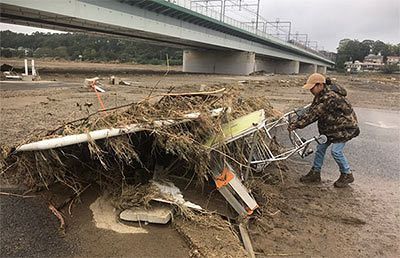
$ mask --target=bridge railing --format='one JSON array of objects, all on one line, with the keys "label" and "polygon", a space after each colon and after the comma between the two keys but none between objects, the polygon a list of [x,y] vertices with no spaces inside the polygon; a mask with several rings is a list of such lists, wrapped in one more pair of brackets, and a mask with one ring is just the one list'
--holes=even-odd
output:
[{"label": "bridge railing", "polygon": [[237,20],[222,14],[216,11],[209,7],[200,4],[196,2],[192,2],[191,0],[164,0],[166,1],[180,6],[193,11],[214,19],[225,23],[235,27],[252,33],[265,38],[276,41],[279,41],[281,44],[305,50],[322,57],[327,58],[323,55],[317,51],[308,47],[298,44],[294,44],[290,42],[285,41],[277,37],[275,37],[246,23]]}]

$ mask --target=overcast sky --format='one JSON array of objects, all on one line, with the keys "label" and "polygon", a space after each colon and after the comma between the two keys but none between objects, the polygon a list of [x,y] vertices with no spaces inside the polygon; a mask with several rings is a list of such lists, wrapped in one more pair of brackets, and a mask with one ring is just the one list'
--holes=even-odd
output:
[{"label": "overcast sky", "polygon": [[274,20],[278,18],[292,21],[293,32],[308,33],[312,40],[316,40],[327,49],[331,51],[336,50],[338,43],[341,39],[346,38],[362,40],[366,39],[379,40],[389,43],[400,43],[400,0],[261,0],[262,5],[261,10],[261,15],[268,20]]},{"label": "overcast sky", "polygon": [[[325,50],[335,51],[339,41],[344,38],[363,40],[366,39],[379,40],[389,43],[400,43],[400,0],[261,0],[261,8],[260,15],[268,20],[275,21],[277,17],[281,20],[290,20],[292,23],[292,32],[306,33],[309,34],[309,39],[319,41],[318,46],[323,46]],[[34,28],[5,24],[0,22],[0,30],[10,30],[25,33],[31,33],[38,30],[46,32],[49,30],[41,30]]]}]

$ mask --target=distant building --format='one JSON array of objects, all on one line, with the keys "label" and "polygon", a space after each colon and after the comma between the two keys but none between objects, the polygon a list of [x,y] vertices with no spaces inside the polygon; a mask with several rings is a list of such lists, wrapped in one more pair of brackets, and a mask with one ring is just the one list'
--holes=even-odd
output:
[{"label": "distant building", "polygon": [[345,67],[347,72],[353,73],[362,72],[367,72],[378,71],[382,69],[384,65],[384,63],[365,62],[361,62],[357,60],[353,63],[352,61],[345,62]]},{"label": "distant building", "polygon": [[378,55],[370,54],[364,58],[364,63],[368,63],[383,64],[383,56],[379,53]]},{"label": "distant building", "polygon": [[23,51],[24,55],[27,56],[31,51],[32,53],[32,50],[28,48],[20,47],[19,46],[17,50],[19,51]]},{"label": "distant building", "polygon": [[390,65],[393,64],[400,64],[400,56],[387,56],[387,59],[386,63]]}]

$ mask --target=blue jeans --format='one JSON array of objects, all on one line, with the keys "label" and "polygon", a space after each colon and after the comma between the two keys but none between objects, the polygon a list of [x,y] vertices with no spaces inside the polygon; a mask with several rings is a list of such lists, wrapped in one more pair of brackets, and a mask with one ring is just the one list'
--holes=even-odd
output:
[{"label": "blue jeans", "polygon": [[[345,146],[345,142],[341,142],[343,143],[332,143],[331,154],[339,167],[340,172],[346,174],[350,173],[350,166],[347,159],[346,158],[343,153],[343,149]],[[315,155],[313,166],[313,170],[320,172],[324,161],[325,154],[327,149],[331,143],[327,141],[327,143],[317,145],[317,149]]]}]

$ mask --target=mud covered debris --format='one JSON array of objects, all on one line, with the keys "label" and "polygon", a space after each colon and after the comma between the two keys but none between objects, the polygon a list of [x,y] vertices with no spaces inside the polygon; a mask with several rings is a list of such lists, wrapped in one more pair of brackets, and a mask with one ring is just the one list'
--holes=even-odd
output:
[{"label": "mud covered debris", "polygon": [[[12,151],[6,156],[4,167],[14,164],[9,173],[30,188],[41,189],[50,188],[58,182],[78,193],[86,186],[95,183],[112,197],[112,203],[117,209],[122,210],[132,207],[150,207],[156,196],[156,190],[151,185],[151,179],[170,180],[174,177],[181,178],[188,178],[197,185],[209,184],[213,181],[208,173],[213,167],[210,154],[213,148],[205,143],[211,136],[220,134],[224,123],[255,110],[262,109],[273,120],[276,114],[266,98],[252,98],[244,99],[232,88],[230,91],[218,90],[206,93],[165,94],[154,100],[149,98],[106,114],[102,112],[96,113],[84,119],[72,122],[41,135],[36,135],[24,145],[44,139],[58,139],[62,137],[83,134],[87,135],[87,142],[46,149],[46,146],[39,150],[30,149],[18,152]],[[141,129],[132,133],[126,132],[114,137],[107,137],[97,140],[90,137],[92,130],[104,130],[108,128],[122,128],[132,124],[139,125]],[[187,219],[201,225],[205,222],[202,218],[207,212],[197,214],[178,202],[178,213]],[[240,153],[243,147],[239,144],[227,148],[221,145],[218,150],[226,156],[235,156],[235,160],[245,166],[245,160],[234,153]],[[217,109],[223,112],[214,113]]]},{"label": "mud covered debris", "polygon": [[[396,200],[390,189],[398,189],[396,182],[389,183],[380,179],[369,184],[358,184],[350,191],[339,192],[331,187],[338,171],[328,169],[324,172],[327,180],[320,186],[303,186],[297,182],[298,177],[308,170],[309,163],[288,161],[270,165],[263,175],[256,175],[246,186],[250,189],[261,206],[249,223],[249,232],[256,256],[330,256],[334,254],[353,257],[364,256],[396,256],[399,252],[397,234],[398,230]],[[83,79],[93,76],[93,71],[77,74],[66,69],[82,70],[97,64],[61,62],[57,73],[41,74],[47,80],[57,79],[59,85],[64,84],[64,88],[56,87],[36,88],[34,83],[18,86],[13,83],[3,83],[0,91],[3,109],[1,142],[5,146],[18,146],[27,139],[36,141],[46,137],[47,132],[31,139],[32,134],[44,129],[54,129],[68,121],[86,117],[87,110],[79,111],[76,102],[83,104],[87,101],[93,103],[90,113],[98,109],[96,96],[91,92],[81,90]],[[93,229],[93,215],[88,206],[96,199],[99,191],[89,188],[72,206],[72,218],[68,214],[69,204],[63,211],[66,215],[66,239],[73,242],[77,238],[84,253],[74,253],[86,256],[126,256],[139,251],[148,256],[187,256],[187,248],[178,234],[168,227],[155,231],[149,226],[134,228],[148,231],[149,235],[142,234],[138,237],[102,230]],[[239,80],[248,80],[247,85],[239,85],[242,96],[267,96],[274,107],[283,111],[302,106],[309,102],[309,93],[301,90],[300,84],[306,80],[304,75],[291,76],[277,75],[266,77],[238,77],[171,74],[154,94],[168,92],[172,86],[177,91],[188,92],[197,90],[200,85],[226,87],[237,85]],[[4,250],[11,250],[17,240],[24,237],[35,242],[25,242],[25,246],[30,246],[29,253],[33,253],[42,238],[44,248],[57,239],[51,234],[51,241],[43,240],[48,228],[40,222],[54,220],[54,230],[60,225],[54,215],[45,216],[49,211],[46,206],[34,209],[32,203],[40,198],[10,198],[6,210],[19,219],[24,219],[23,226],[28,230],[13,238],[6,231],[18,232],[18,228],[10,227],[10,217],[3,217],[6,223],[3,236],[7,239]],[[381,108],[398,110],[398,83],[389,81],[389,77],[376,74],[349,76],[334,74],[340,83],[348,87],[350,100],[357,107]],[[209,257],[221,255],[217,245],[222,236],[238,235],[237,228],[233,220],[234,234],[227,225],[211,230],[208,225],[200,227],[194,222],[182,216],[175,216],[172,227],[183,221],[189,238],[196,237],[197,249],[193,244],[191,254],[207,253]],[[129,86],[107,87],[108,91],[102,96],[107,107],[122,105],[139,100],[149,94],[147,90],[159,79],[156,75],[114,74],[136,83]],[[176,184],[188,199],[196,201],[209,211],[214,212],[218,209],[231,209],[206,180],[203,186],[194,178],[186,189],[192,177],[191,173],[179,178],[172,173],[169,178],[174,181],[181,180],[182,184]],[[121,65],[100,64],[106,68],[99,76],[106,78],[111,71],[121,71]],[[299,85],[291,82],[289,87],[282,87],[281,80],[299,81]],[[25,218],[35,218],[41,227],[32,228],[32,224]],[[236,248],[242,249],[240,239],[236,236]],[[364,171],[357,170],[358,179],[362,180]],[[128,200],[135,192],[133,187],[126,196]],[[53,192],[61,187],[57,184],[49,187]],[[367,224],[354,223],[352,218],[360,219]],[[223,249],[227,254],[236,257],[227,247]],[[62,243],[57,243],[57,251],[62,253]],[[15,164],[3,174],[9,176]],[[358,78],[358,82],[350,82],[350,77]],[[115,221],[115,212],[110,215],[110,220]],[[38,101],[47,101],[48,105],[41,105]],[[19,217],[21,209],[27,216]],[[48,101],[47,97],[54,98],[58,101]],[[221,217],[217,212],[209,216]],[[65,194],[59,197],[63,201]],[[110,206],[110,212],[116,206]],[[46,115],[49,110],[53,115]],[[55,137],[51,132],[48,137]],[[22,205],[19,200],[26,200]],[[377,83],[384,80],[386,84]]]}]

